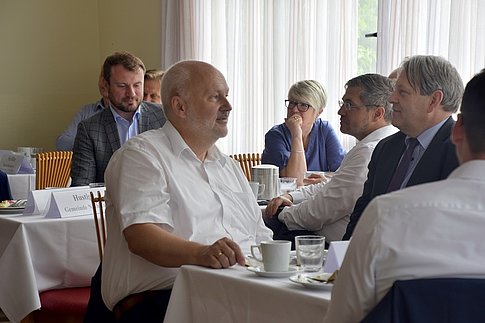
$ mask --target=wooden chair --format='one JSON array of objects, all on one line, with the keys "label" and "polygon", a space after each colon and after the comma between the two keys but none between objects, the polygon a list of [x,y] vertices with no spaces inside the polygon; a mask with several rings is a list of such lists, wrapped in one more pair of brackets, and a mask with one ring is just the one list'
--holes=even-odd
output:
[{"label": "wooden chair", "polygon": [[248,181],[252,181],[252,167],[256,166],[261,164],[261,157],[259,153],[242,153],[244,154],[239,154],[231,155],[229,156],[237,161],[238,161]]},{"label": "wooden chair", "polygon": [[72,151],[51,151],[49,152],[44,152],[36,154],[36,190],[44,189],[47,187],[67,187],[70,179],[70,174],[72,158]]},{"label": "wooden chair", "polygon": [[[79,323],[83,322],[87,308],[91,291],[91,287],[78,287],[76,288],[64,288],[49,290],[40,293],[40,297],[41,309],[33,313],[33,318],[35,322],[46,322],[53,323],[62,322]],[[37,164],[36,185],[37,189],[42,189],[46,187],[58,187],[67,186],[71,164],[72,152],[65,151],[63,152],[50,152],[38,154],[36,158]],[[100,214],[103,219],[100,227],[105,231],[104,211],[101,206]],[[94,204],[98,199],[93,200],[93,194],[91,193],[94,213],[96,216],[96,208]],[[104,200],[98,191],[98,197],[100,197],[100,206]],[[99,222],[95,221],[97,231]],[[103,250],[99,250],[101,258],[104,247]],[[100,238],[98,235],[98,248]]]},{"label": "wooden chair", "polygon": [[104,197],[99,190],[96,197],[91,191],[90,193],[93,210],[93,214],[94,216],[96,233],[98,245],[98,249],[100,260],[101,262],[104,254],[104,249],[106,241],[106,222],[104,210],[104,201],[105,201]]}]

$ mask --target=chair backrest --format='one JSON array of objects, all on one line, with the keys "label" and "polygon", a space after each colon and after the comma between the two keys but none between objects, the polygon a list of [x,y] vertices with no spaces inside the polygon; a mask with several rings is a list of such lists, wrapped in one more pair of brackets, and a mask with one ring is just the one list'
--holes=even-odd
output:
[{"label": "chair backrest", "polygon": [[70,179],[70,174],[72,158],[72,151],[51,151],[49,152],[44,152],[36,154],[36,190],[44,189],[47,187],[67,187]]},{"label": "chair backrest", "polygon": [[443,278],[433,278],[435,279],[397,280],[387,294],[360,323],[403,323],[407,322],[420,323],[432,323],[445,322],[450,323],[473,322],[483,322],[485,317],[485,279]]},{"label": "chair backrest", "polygon": [[238,161],[248,181],[252,181],[252,167],[261,164],[261,157],[259,153],[244,153],[242,154],[238,154],[230,155],[230,158],[231,157],[237,161]]},{"label": "chair backrest", "polygon": [[102,260],[104,253],[104,249],[106,241],[106,221],[104,209],[105,206],[104,203],[105,200],[100,191],[98,191],[96,197],[91,191],[90,193],[95,223],[96,234],[97,238],[100,261]]}]

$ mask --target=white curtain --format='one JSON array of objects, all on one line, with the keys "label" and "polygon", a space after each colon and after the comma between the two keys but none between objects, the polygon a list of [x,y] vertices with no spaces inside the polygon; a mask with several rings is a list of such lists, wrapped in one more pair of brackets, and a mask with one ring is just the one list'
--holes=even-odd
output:
[{"label": "white curtain", "polygon": [[[229,126],[229,134],[217,144],[222,151],[228,154],[247,152],[262,152],[264,145],[264,135],[272,126],[283,122],[287,112],[284,103],[289,87],[298,80],[314,79],[322,83],[328,94],[327,107],[321,117],[330,121],[339,135],[338,99],[343,95],[345,82],[357,74],[357,0],[162,0],[162,67],[167,68],[178,60],[193,59],[206,61],[217,67],[225,76],[230,88],[230,101],[233,106]],[[341,141],[348,150],[355,144],[355,138],[341,134]]]},{"label": "white curtain", "polygon": [[399,65],[406,56],[421,54],[438,55],[448,59],[457,69],[466,84],[472,76],[485,67],[485,1],[481,0],[379,0],[377,68],[377,73],[387,74]]}]

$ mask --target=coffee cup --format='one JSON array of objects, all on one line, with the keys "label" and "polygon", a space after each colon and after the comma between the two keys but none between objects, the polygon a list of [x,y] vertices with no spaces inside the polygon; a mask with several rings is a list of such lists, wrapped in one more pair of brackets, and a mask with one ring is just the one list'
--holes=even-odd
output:
[{"label": "coffee cup", "polygon": [[[258,245],[251,245],[251,253],[254,258],[259,261],[263,263],[265,272],[285,272],[289,270],[289,264],[291,245],[291,241],[276,240],[271,241],[263,241]],[[259,252],[259,255],[255,252],[256,248]]]},{"label": "coffee cup", "polygon": [[249,182],[249,184],[254,195],[256,199],[260,199],[258,198],[263,194],[265,189],[265,185],[264,184],[260,184],[257,182]]}]

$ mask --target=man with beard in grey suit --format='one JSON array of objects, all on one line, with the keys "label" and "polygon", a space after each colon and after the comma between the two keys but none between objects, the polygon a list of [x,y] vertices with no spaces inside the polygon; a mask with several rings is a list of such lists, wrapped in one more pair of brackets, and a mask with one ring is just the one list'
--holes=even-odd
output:
[{"label": "man with beard in grey suit", "polygon": [[104,182],[104,172],[113,153],[130,138],[148,130],[160,128],[164,124],[166,119],[161,106],[153,103],[143,102],[143,93],[145,66],[139,58],[127,52],[117,52],[107,57],[103,65],[103,82],[106,89],[109,101],[109,107],[91,117],[79,123],[73,149],[73,157],[71,170],[72,186],[79,186],[97,182]]}]

